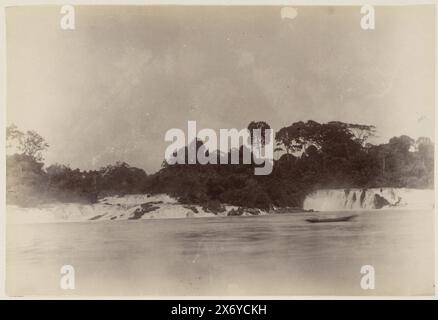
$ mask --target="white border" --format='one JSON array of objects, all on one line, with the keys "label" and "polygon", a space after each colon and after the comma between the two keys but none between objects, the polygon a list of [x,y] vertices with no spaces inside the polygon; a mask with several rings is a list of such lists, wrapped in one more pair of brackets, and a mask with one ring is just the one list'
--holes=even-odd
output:
[{"label": "white border", "polygon": [[6,252],[6,157],[5,153],[6,149],[6,135],[5,131],[6,125],[6,71],[6,32],[5,9],[1,3],[0,8],[0,128],[1,126],[0,135],[0,298],[4,297],[6,293],[5,287],[6,275],[6,265],[5,260]]},{"label": "white border", "polygon": [[[437,143],[438,132],[437,128],[438,122],[438,92],[437,88],[438,78],[437,56],[438,50],[438,0],[421,1],[409,0],[374,0],[370,1],[350,0],[342,0],[322,1],[316,0],[298,1],[290,0],[286,1],[272,0],[224,0],[220,1],[214,0],[157,0],[153,1],[147,0],[71,0],[67,1],[57,0],[19,0],[15,1],[7,0],[0,0],[0,125],[2,129],[0,135],[0,299],[15,300],[45,300],[49,299],[62,300],[94,299],[105,300],[115,299],[124,300],[132,299],[141,300],[159,300],[164,299],[169,300],[192,299],[215,300],[242,300],[246,299],[283,300],[325,299],[332,300],[346,299],[351,300],[380,300],[384,299],[403,300],[411,299],[416,300],[438,300],[438,216],[436,207],[434,218],[435,252],[435,296],[311,296],[141,296],[128,296],[124,297],[116,296],[79,296],[75,297],[67,296],[10,297],[6,296],[5,285],[6,214],[5,195],[6,197],[5,140],[6,116],[6,71],[6,33],[5,8],[11,6],[48,5],[62,5],[66,4],[77,5],[225,5],[239,6],[244,5],[259,6],[282,6],[286,5],[305,6],[327,5],[334,6],[357,6],[366,4],[394,6],[405,5],[416,5],[435,4],[435,139],[435,144]],[[434,163],[435,173],[434,182],[438,181],[438,149],[436,145]],[[438,203],[438,194],[435,187],[435,204]]]}]

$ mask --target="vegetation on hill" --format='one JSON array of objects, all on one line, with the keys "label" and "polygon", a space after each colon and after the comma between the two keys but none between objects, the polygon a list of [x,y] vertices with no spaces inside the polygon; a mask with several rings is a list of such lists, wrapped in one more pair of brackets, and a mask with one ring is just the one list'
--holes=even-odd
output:
[{"label": "vegetation on hill", "polygon": [[[304,196],[313,190],[321,188],[349,188],[390,187],[433,188],[434,145],[429,138],[421,137],[417,141],[405,135],[391,138],[388,143],[377,145],[369,144],[368,139],[376,133],[373,126],[339,122],[319,123],[311,120],[306,122],[296,122],[277,131],[275,137],[276,146],[273,171],[270,175],[262,176],[254,175],[254,164],[202,165],[198,163],[169,165],[164,161],[160,170],[148,176],[143,169],[132,167],[122,161],[96,170],[84,171],[57,164],[45,167],[42,154],[49,146],[41,136],[34,131],[22,132],[14,126],[7,127],[7,147],[14,151],[7,158],[7,202],[22,205],[33,205],[40,203],[56,201],[71,202],[93,202],[102,196],[141,193],[165,193],[177,197],[182,203],[198,203],[212,208],[224,203],[247,207],[267,209],[273,206],[282,207],[301,207]],[[262,121],[249,123],[248,129],[269,129],[269,125]],[[230,157],[231,151],[227,155],[217,151],[217,157]],[[197,150],[202,147],[202,141],[195,141]],[[243,157],[243,146],[238,153]],[[265,143],[263,135],[259,143]]]}]

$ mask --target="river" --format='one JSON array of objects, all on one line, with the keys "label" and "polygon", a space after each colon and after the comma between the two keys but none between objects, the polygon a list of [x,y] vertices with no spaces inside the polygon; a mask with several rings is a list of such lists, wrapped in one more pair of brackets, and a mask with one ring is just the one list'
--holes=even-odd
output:
[{"label": "river", "polygon": [[[304,295],[428,295],[434,294],[434,254],[433,211],[429,210],[354,211],[358,216],[353,221],[311,224],[305,220],[309,213],[243,217],[215,217],[211,218],[122,221],[90,221],[84,222],[7,225],[7,293],[14,296],[51,295],[97,295],[144,296],[183,295],[193,296],[206,295],[255,295],[259,296]],[[60,289],[60,268],[64,265],[73,265],[75,273],[75,290]],[[361,277],[360,269],[364,265],[372,265],[375,271],[375,290],[363,290],[360,285]]]}]

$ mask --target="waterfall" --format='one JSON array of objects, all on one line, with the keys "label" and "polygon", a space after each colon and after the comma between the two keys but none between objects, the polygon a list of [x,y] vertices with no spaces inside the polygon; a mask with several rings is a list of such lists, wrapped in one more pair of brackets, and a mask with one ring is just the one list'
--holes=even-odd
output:
[{"label": "waterfall", "polygon": [[361,189],[353,188],[351,189],[326,189],[318,190],[308,195],[305,199],[302,207],[307,210],[326,211],[349,210],[366,210],[394,208],[405,209],[434,209],[434,190],[399,188],[377,188]]}]

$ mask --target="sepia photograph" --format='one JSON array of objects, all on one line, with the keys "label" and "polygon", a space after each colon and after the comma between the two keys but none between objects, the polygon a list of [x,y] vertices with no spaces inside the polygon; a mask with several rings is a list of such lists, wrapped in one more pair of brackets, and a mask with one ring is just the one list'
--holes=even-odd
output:
[{"label": "sepia photograph", "polygon": [[9,297],[317,297],[406,297],[435,297],[436,250],[434,168],[436,65],[436,5],[145,5],[95,5],[91,4],[25,5],[5,7],[5,129],[5,294]]}]

